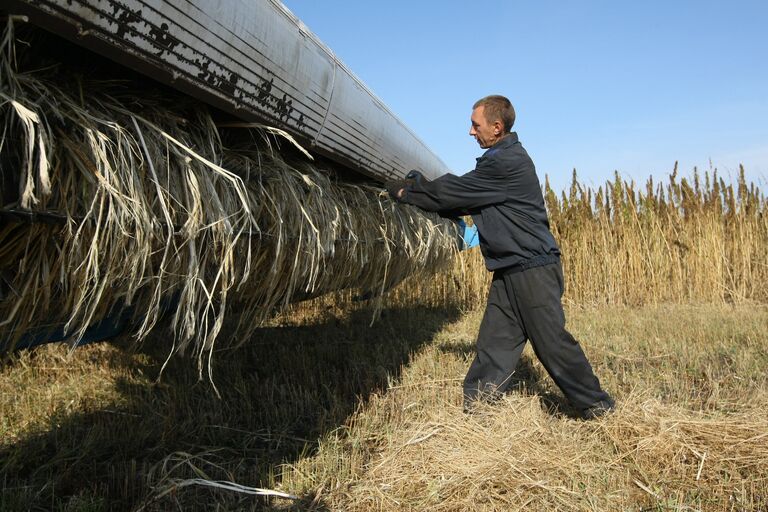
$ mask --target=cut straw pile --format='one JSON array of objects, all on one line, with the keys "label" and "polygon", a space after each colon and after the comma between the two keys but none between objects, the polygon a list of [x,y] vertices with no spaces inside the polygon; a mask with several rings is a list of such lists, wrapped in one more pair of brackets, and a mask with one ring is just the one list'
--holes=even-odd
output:
[{"label": "cut straw pile", "polygon": [[461,382],[472,354],[470,349],[482,315],[479,311],[445,327],[409,361],[383,392],[373,394],[342,427],[325,435],[316,453],[283,467],[280,491],[313,497],[331,510],[360,511],[514,511],[519,510],[620,511],[634,510],[765,511],[768,505],[768,387],[765,373],[767,308],[763,307],[667,305],[655,308],[604,308],[569,312],[569,325],[587,352],[603,385],[617,400],[617,411],[594,421],[579,421],[529,347],[516,371],[514,389],[497,403],[481,405],[471,416],[462,413]]},{"label": "cut straw pile", "polygon": [[[47,68],[29,56],[17,55],[12,25],[4,33],[0,79],[2,194],[4,218],[0,233],[2,288],[0,337],[11,340],[38,326],[63,323],[75,340],[91,325],[117,307],[132,307],[136,339],[144,339],[169,307],[175,336],[170,352],[193,348],[203,370],[228,312],[236,311],[240,328],[247,330],[287,303],[342,289],[357,288],[376,297],[413,273],[437,270],[450,264],[455,251],[455,231],[450,222],[392,203],[377,187],[345,184],[301,155],[279,130],[253,125],[224,128],[217,126],[206,108],[124,81],[88,80],[69,72],[64,65]],[[23,221],[7,221],[11,210],[25,212]],[[288,150],[292,158],[280,157]]]},{"label": "cut straw pile", "polygon": [[[456,510],[638,510],[638,503],[666,504],[669,510],[725,510],[720,506],[730,498],[734,510],[761,510],[768,454],[765,441],[766,418],[747,413],[724,418],[689,411],[636,396],[629,397],[618,415],[595,423],[579,423],[550,416],[536,401],[513,395],[476,418],[462,419],[450,413],[456,410],[449,408],[427,420],[404,422],[383,438],[368,464],[356,475],[354,484],[334,492],[333,501],[342,510],[407,510],[406,502],[415,510],[451,511]],[[332,475],[324,475],[330,488],[334,489]],[[702,508],[685,506],[696,502],[709,504]]]}]

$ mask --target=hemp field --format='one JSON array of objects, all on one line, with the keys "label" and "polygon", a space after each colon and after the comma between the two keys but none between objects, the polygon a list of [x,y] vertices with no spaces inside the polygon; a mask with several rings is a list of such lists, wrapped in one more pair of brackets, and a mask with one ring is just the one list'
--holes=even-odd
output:
[{"label": "hemp field", "polygon": [[[162,329],[137,348],[129,338],[70,350],[59,344],[8,355],[0,367],[0,510],[104,511],[109,510],[279,510],[354,511],[665,510],[768,511],[768,263],[768,216],[764,197],[742,177],[734,190],[706,177],[706,186],[672,183],[639,196],[619,179],[600,193],[600,208],[593,208],[595,193],[574,188],[560,200],[548,193],[548,205],[564,255],[569,327],[582,344],[603,384],[617,398],[618,410],[598,421],[579,421],[528,348],[515,374],[516,386],[502,401],[469,417],[461,412],[461,380],[472,356],[487,277],[476,253],[452,273],[424,280],[389,296],[375,322],[370,304],[321,299],[271,319],[239,348],[218,350],[212,361],[219,398],[208,381],[199,379],[195,360],[173,357],[159,377],[168,352]],[[289,493],[295,498],[261,497],[210,487],[211,482],[231,482]]]}]

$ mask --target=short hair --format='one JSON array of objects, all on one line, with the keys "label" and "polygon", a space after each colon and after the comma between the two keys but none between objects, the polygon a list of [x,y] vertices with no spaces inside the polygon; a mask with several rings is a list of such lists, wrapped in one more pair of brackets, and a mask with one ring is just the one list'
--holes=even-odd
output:
[{"label": "short hair", "polygon": [[515,111],[509,99],[500,95],[489,95],[477,101],[473,106],[473,110],[481,106],[484,106],[484,115],[489,124],[497,121],[501,121],[505,132],[510,132],[515,122]]}]

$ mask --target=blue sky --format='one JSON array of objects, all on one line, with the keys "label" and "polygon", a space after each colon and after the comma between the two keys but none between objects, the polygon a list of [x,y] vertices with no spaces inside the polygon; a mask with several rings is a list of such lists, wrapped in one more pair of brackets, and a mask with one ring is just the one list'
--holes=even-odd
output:
[{"label": "blue sky", "polygon": [[556,190],[567,186],[574,166],[583,182],[597,187],[619,170],[623,176],[643,182],[649,175],[664,179],[678,159],[683,174],[714,165],[725,175],[734,175],[743,162],[749,178],[768,189],[768,38],[765,34],[768,17],[768,1],[657,1],[635,2],[597,1],[500,1],[493,4],[453,1],[401,1],[283,0],[286,5],[458,175],[472,168],[481,151],[468,135],[471,106],[477,98],[494,93],[508,95],[517,110],[516,132],[533,158],[541,179],[547,174]]}]

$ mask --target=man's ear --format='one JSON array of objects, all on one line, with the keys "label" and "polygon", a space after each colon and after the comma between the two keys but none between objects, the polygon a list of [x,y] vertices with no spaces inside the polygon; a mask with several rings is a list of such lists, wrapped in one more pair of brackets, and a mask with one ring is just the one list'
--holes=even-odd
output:
[{"label": "man's ear", "polygon": [[499,120],[498,120],[493,123],[494,129],[494,134],[496,135],[500,135],[503,133],[504,129],[503,123]]}]

